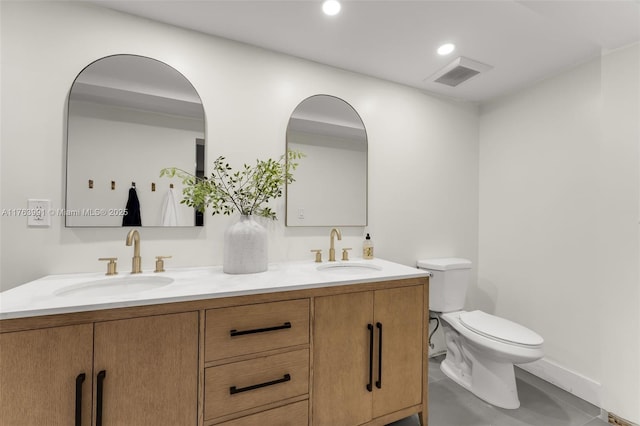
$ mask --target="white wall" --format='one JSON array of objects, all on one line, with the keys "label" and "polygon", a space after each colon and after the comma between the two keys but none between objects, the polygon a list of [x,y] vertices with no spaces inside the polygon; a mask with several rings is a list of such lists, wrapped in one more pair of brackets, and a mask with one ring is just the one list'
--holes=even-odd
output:
[{"label": "white wall", "polygon": [[598,291],[599,297],[598,316],[601,320],[599,329],[602,363],[603,407],[640,425],[640,206],[640,82],[640,43],[626,49],[622,49],[602,56],[602,138],[599,145],[598,184],[598,259],[599,273]]},{"label": "white wall", "polygon": [[633,46],[576,68],[515,94],[482,106],[480,115],[479,262],[478,283],[469,297],[470,304],[516,321],[537,331],[545,340],[545,361],[532,368],[537,373],[619,415],[635,422],[640,420],[637,402],[640,398],[638,376],[640,365],[640,329],[638,313],[639,271],[638,228],[640,187],[638,181],[639,65],[638,46]]},{"label": "white wall", "polygon": [[[1,2],[1,70],[2,115],[0,172],[1,208],[25,208],[27,198],[51,198],[53,207],[64,207],[65,107],[69,89],[77,73],[92,61],[108,55],[126,53],[147,56],[169,64],[188,78],[201,96],[206,114],[207,161],[224,154],[232,164],[253,163],[256,158],[278,157],[285,152],[285,135],[290,114],[303,99],[319,93],[338,96],[353,106],[363,119],[369,139],[369,227],[378,256],[412,266],[418,257],[461,255],[476,260],[477,247],[477,109],[473,106],[439,99],[406,87],[236,43],[76,2]],[[1,217],[1,289],[7,289],[48,274],[104,270],[97,257],[118,256],[121,270],[127,269],[132,251],[124,245],[125,229],[90,229],[64,228],[62,217],[53,218],[51,229],[27,228],[25,217]],[[206,215],[203,229],[141,229],[143,269],[151,269],[155,255],[172,255],[167,267],[222,264],[223,231],[234,218]],[[310,249],[323,248],[328,251],[330,228],[285,228],[284,223],[284,198],[274,204],[280,220],[268,223],[270,261],[313,259]],[[341,246],[351,247],[359,254],[365,228],[344,228]]]}]

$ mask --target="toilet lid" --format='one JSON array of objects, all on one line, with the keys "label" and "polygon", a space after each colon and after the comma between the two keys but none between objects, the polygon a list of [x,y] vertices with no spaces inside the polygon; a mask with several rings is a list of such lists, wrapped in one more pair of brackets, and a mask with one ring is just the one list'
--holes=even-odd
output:
[{"label": "toilet lid", "polygon": [[464,326],[473,331],[486,337],[508,343],[530,346],[538,346],[542,345],[544,341],[541,336],[529,329],[517,323],[476,310],[477,311],[465,312],[459,315],[460,321]]}]

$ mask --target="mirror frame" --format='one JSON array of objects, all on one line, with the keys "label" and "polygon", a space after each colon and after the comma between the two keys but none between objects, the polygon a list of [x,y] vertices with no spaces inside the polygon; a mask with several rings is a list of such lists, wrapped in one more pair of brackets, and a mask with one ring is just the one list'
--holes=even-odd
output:
[{"label": "mirror frame", "polygon": [[[101,61],[121,57],[130,57],[156,63],[163,68],[172,70],[176,78],[181,77],[183,86],[189,85],[194,95],[193,105],[197,105],[194,98],[197,97],[201,111],[194,111],[198,114],[202,113],[202,136],[195,139],[194,156],[194,174],[204,176],[206,164],[206,141],[207,137],[206,124],[206,116],[202,98],[191,81],[182,73],[172,66],[160,60],[137,54],[122,53],[104,56],[94,60],[84,67],[75,77],[70,87],[67,97],[65,128],[65,190],[64,194],[65,212],[70,212],[74,214],[65,214],[65,228],[120,228],[129,227],[129,225],[101,224],[69,224],[69,217],[77,216],[76,212],[80,210],[106,210],[101,209],[79,208],[75,206],[69,206],[70,174],[70,132],[72,112],[72,98],[73,90],[84,72],[92,66]],[[181,229],[204,226],[204,215],[194,209],[193,224],[188,225],[166,226],[159,224],[145,225],[144,220],[142,225],[136,227],[151,228],[181,228]],[[135,187],[151,184],[165,189],[165,182],[159,176],[161,167],[157,171],[157,179],[150,182],[143,182]],[[178,188],[174,193],[178,209],[185,209],[180,203],[182,192]],[[129,181],[116,182],[117,188],[130,187]],[[126,196],[122,201],[121,209],[116,208],[107,210],[124,210],[126,200]],[[166,188],[173,188],[175,182],[166,181]],[[169,102],[181,99],[164,96]],[[94,181],[90,179],[88,183],[82,183],[91,187]],[[95,181],[96,185],[108,185],[108,183]],[[145,112],[162,113],[157,111],[140,109]],[[171,167],[170,158],[165,167]],[[197,145],[204,145],[203,150]],[[98,105],[108,105],[107,102]],[[115,85],[114,89],[121,89]],[[182,184],[176,184],[179,188]],[[165,203],[161,200],[160,205]]]}]

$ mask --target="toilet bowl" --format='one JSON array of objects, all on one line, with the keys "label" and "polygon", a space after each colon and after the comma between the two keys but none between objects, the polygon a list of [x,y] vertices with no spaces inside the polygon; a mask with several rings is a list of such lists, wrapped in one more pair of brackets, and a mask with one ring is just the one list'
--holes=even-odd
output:
[{"label": "toilet bowl", "polygon": [[543,339],[534,332],[513,322],[478,311],[458,311],[439,315],[444,330],[447,353],[445,360],[441,364],[441,369],[451,379],[490,404],[507,409],[515,409],[520,406],[515,379],[514,364],[533,362],[543,356]]},{"label": "toilet bowl", "polygon": [[431,273],[430,286],[430,311],[439,318],[443,328],[447,353],[441,364],[441,370],[454,381],[490,404],[507,409],[514,409],[520,406],[515,379],[514,364],[528,363],[543,358],[543,338],[533,331],[516,323],[478,310],[470,311],[462,310],[468,284],[468,273],[472,263],[466,259],[448,258],[418,261],[418,267],[427,270]]}]

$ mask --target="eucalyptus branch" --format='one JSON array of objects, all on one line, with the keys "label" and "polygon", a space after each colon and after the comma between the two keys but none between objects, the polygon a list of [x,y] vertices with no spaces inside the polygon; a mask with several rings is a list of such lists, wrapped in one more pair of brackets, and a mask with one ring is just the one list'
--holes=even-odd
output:
[{"label": "eucalyptus branch", "polygon": [[[211,173],[213,174],[217,173],[219,180],[223,188],[222,192],[233,204],[239,211],[242,211],[236,200],[233,196],[228,184],[224,180],[229,176],[226,172],[228,165],[228,163],[225,167],[224,172],[221,172],[219,167],[214,167],[214,171]],[[216,161],[216,163],[221,162],[226,158],[220,156]],[[220,189],[220,187],[216,185],[218,187],[215,189]]]},{"label": "eucalyptus branch", "polygon": [[244,165],[240,171],[233,172],[229,164],[225,162],[225,157],[220,156],[214,161],[210,179],[198,177],[179,168],[166,168],[161,170],[160,176],[175,177],[181,178],[184,186],[182,203],[196,208],[202,212],[207,207],[212,207],[212,214],[222,214],[229,215],[237,210],[242,214],[254,214],[269,218],[276,219],[276,215],[269,206],[263,206],[272,199],[278,198],[283,195],[282,185],[294,182],[293,173],[304,154],[298,151],[288,151],[278,159],[257,160],[254,166]]},{"label": "eucalyptus branch", "polygon": [[267,189],[267,183],[264,177],[264,172],[260,174],[258,182],[262,181],[262,186],[255,188],[258,195],[254,200],[252,206],[252,210],[257,206],[261,205],[264,202],[266,202],[269,196],[269,193]]}]

